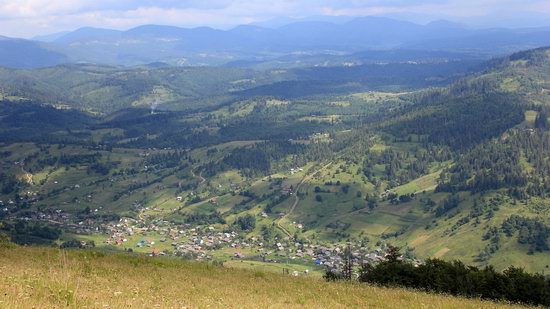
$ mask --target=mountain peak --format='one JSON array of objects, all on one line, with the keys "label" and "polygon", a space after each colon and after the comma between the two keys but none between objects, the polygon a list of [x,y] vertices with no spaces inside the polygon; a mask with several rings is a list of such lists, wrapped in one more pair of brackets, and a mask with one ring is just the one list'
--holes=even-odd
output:
[{"label": "mountain peak", "polygon": [[83,27],[71,32],[70,32],[56,39],[54,42],[59,43],[69,43],[77,41],[95,39],[109,39],[113,37],[118,36],[122,33],[122,31],[110,29],[103,28],[87,27]]}]

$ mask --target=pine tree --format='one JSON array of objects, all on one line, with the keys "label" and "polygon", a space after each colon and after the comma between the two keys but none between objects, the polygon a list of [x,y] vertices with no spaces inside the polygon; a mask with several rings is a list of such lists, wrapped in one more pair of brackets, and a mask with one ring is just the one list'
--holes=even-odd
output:
[{"label": "pine tree", "polygon": [[548,122],[548,115],[546,112],[542,111],[538,113],[536,118],[535,121],[535,128],[539,129],[543,129],[546,130],[550,128],[550,126]]},{"label": "pine tree", "polygon": [[353,257],[352,253],[351,242],[349,242],[347,247],[344,252],[344,263],[343,276],[345,280],[351,281],[353,276]]}]

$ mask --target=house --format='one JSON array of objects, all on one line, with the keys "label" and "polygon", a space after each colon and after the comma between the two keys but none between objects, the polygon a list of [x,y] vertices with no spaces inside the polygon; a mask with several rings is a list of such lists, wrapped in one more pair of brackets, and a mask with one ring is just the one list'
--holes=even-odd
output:
[{"label": "house", "polygon": [[285,195],[289,195],[292,194],[292,188],[288,186],[287,187],[286,185],[281,187],[281,193]]}]

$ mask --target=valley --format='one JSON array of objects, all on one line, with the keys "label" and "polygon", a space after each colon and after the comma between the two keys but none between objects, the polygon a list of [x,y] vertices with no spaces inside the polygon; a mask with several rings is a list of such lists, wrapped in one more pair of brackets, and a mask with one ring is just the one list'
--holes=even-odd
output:
[{"label": "valley", "polygon": [[231,267],[261,269],[319,276],[326,270],[343,267],[342,253],[350,242],[356,262],[381,260],[388,245],[400,246],[406,259],[417,264],[430,257],[461,261],[474,266],[492,265],[501,271],[512,264],[540,274],[550,271],[549,162],[550,51],[538,49],[491,61],[483,66],[449,70],[440,66],[420,66],[396,73],[392,66],[364,67],[359,71],[363,78],[349,84],[358,68],[259,70],[220,68],[119,68],[95,66],[61,66],[44,69],[11,71],[0,76],[5,81],[0,108],[0,214],[1,230],[19,244],[93,245],[104,250],[133,252],[218,262]]}]

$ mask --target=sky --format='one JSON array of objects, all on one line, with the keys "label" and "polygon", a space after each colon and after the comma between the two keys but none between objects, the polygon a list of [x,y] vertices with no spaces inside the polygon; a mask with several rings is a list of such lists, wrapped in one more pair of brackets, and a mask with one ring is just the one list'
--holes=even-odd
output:
[{"label": "sky", "polygon": [[145,24],[157,24],[187,27],[208,26],[221,29],[226,29],[242,24],[258,23],[277,18],[291,18],[298,19],[310,16],[364,16],[373,15],[393,17],[423,23],[433,20],[442,19],[465,23],[473,27],[487,27],[502,26],[515,27],[550,26],[550,0],[178,0],[4,0],[0,0],[0,35],[27,38],[35,36],[73,30],[84,26],[118,29],[126,29]]}]

